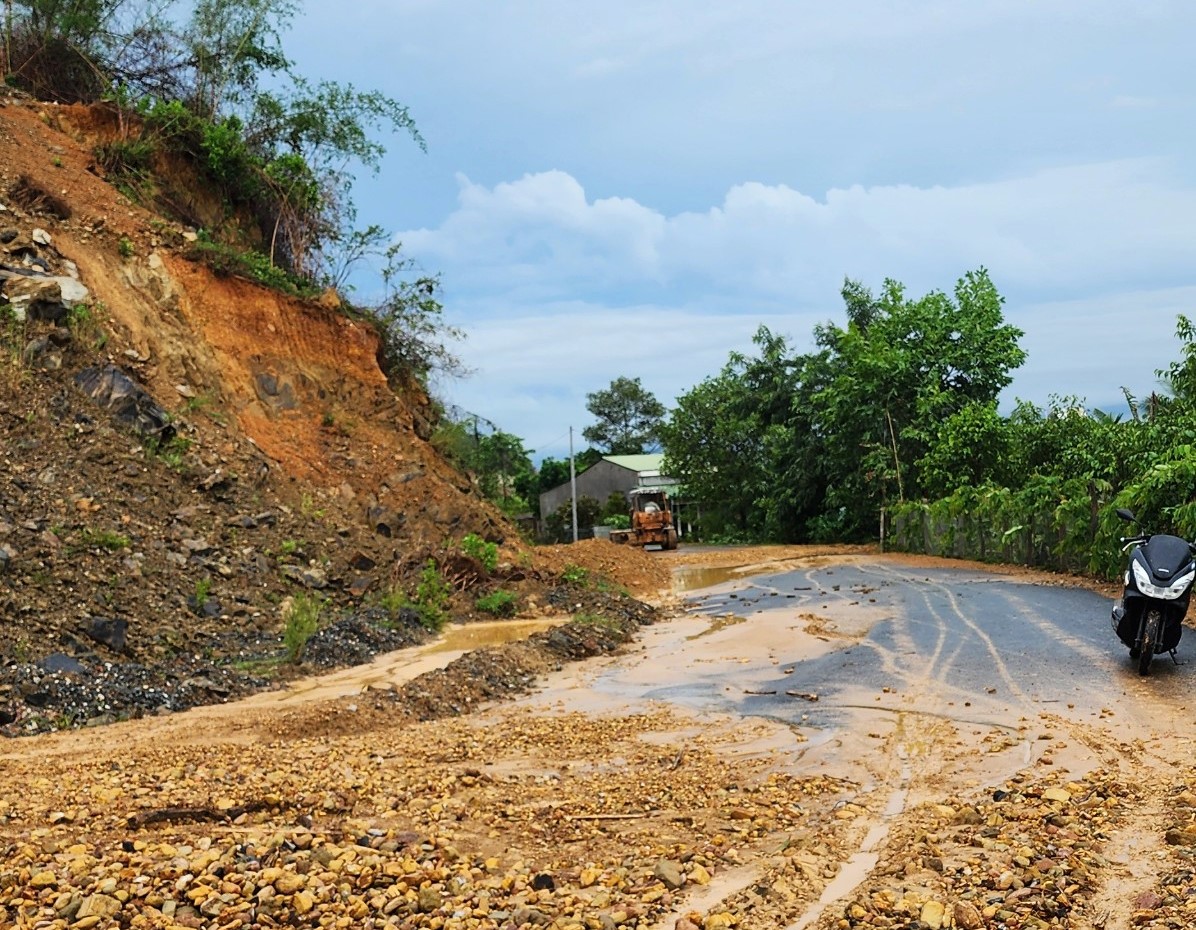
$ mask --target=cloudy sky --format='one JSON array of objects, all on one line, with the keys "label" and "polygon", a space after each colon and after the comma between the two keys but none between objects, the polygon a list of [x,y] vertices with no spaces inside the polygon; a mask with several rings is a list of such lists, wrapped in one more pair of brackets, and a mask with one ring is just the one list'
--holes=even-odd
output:
[{"label": "cloudy sky", "polygon": [[1156,387],[1155,371],[1176,358],[1175,315],[1196,315],[1196,5],[1178,0],[864,0],[767,2],[494,0],[308,0],[285,40],[302,73],[383,91],[406,104],[428,143],[427,153],[394,136],[379,176],[362,175],[353,191],[362,222],[385,225],[425,270],[442,274],[447,317],[469,335],[457,348],[474,375],[439,386],[443,397],[519,436],[539,457],[566,455],[569,431],[591,424],[584,397],[620,376],[637,377],[666,405],[744,349],[761,323],[807,351],[815,323],[843,320],[839,290],[847,276],[878,290],[885,278],[901,280],[913,294],[950,289],[967,270],[988,267],[1029,355],[1002,403],[1074,394],[1105,410],[1121,406],[1121,385],[1140,395]]}]

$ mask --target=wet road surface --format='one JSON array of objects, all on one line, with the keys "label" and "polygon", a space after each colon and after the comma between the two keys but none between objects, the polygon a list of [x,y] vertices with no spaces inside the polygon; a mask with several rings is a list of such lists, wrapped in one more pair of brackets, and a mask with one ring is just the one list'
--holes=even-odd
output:
[{"label": "wet road surface", "polygon": [[[1179,665],[1166,656],[1156,658],[1149,677],[1140,677],[1109,623],[1110,599],[1088,590],[971,568],[927,568],[896,556],[823,557],[756,574],[704,572],[686,580],[687,617],[641,630],[639,649],[617,659],[592,665],[547,699],[561,706],[595,710],[659,700],[707,714],[780,722],[781,746],[797,774],[829,774],[857,784],[868,808],[857,843],[821,896],[789,930],[820,926],[873,872],[895,829],[924,804],[1046,772],[1070,778],[1095,770],[1120,771],[1130,785],[1169,780],[1193,743],[1189,691],[1196,683],[1196,633],[1190,630],[1179,645]],[[1115,861],[1166,861],[1161,839],[1167,812],[1160,796],[1139,810],[1132,828],[1109,842]],[[1100,891],[1097,909],[1119,912],[1156,878],[1148,871],[1126,873]],[[1124,930],[1129,924],[1115,921],[1104,926]]]},{"label": "wet road surface", "polygon": [[[1082,725],[1115,716],[1123,727],[1184,732],[1190,727],[1189,692],[1196,683],[1196,636],[1190,630],[1180,645],[1178,666],[1169,656],[1157,657],[1147,678],[1141,678],[1110,626],[1110,600],[1086,589],[1029,582],[1019,576],[964,569],[918,567],[885,556],[822,561],[792,570],[741,578],[689,593],[688,610],[692,619],[683,637],[675,631],[645,631],[641,657],[598,673],[587,685],[594,692],[675,703],[699,710],[772,718],[800,729],[815,744],[832,733],[891,725],[899,714],[1014,730],[1045,712]],[[705,621],[696,632],[692,620]]]},{"label": "wet road surface", "polygon": [[[863,691],[916,695],[925,702],[924,711],[960,714],[960,704],[970,702],[989,715],[1012,716],[1055,704],[1058,712],[1091,713],[1123,695],[1139,698],[1144,690],[1168,704],[1183,697],[1192,681],[1192,669],[1163,656],[1154,661],[1149,682],[1142,682],[1110,626],[1108,600],[1087,590],[1039,585],[970,571],[909,569],[896,564],[856,564],[754,579],[732,602],[750,619],[783,609],[838,617],[864,605],[881,613],[861,640],[795,665],[792,674],[771,680],[780,695],[787,690],[825,695],[825,709],[803,710],[814,725]],[[761,695],[739,709],[792,717],[792,703]],[[716,596],[705,599],[701,612],[727,610],[727,602]]]}]

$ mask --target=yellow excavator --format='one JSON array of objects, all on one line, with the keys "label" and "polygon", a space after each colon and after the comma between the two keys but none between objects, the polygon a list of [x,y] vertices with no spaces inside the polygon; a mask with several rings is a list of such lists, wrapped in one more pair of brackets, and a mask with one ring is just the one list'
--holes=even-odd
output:
[{"label": "yellow excavator", "polygon": [[615,543],[644,547],[657,546],[665,550],[675,550],[678,544],[678,535],[673,523],[667,492],[655,490],[651,491],[633,491],[629,493],[629,506],[630,528],[626,530],[612,530],[610,540]]}]

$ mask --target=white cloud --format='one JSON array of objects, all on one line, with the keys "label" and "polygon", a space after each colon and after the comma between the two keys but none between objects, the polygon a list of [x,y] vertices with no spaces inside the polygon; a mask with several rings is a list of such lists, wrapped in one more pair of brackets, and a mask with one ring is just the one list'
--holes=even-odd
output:
[{"label": "white cloud", "polygon": [[[369,31],[329,28],[345,18],[331,0],[310,0],[297,20],[295,55],[304,72],[377,88],[408,105],[430,144],[427,156],[397,139],[378,178],[361,178],[355,190],[363,221],[399,229],[407,253],[444,277],[448,315],[471,334],[463,350],[479,374],[450,391],[465,404],[536,443],[542,423],[585,425],[584,395],[620,375],[638,376],[665,401],[719,368],[732,348],[746,349],[760,321],[807,342],[813,322],[841,317],[839,288],[848,275],[876,289],[886,276],[902,280],[912,294],[951,286],[962,272],[984,264],[1008,299],[1007,317],[1025,330],[1030,359],[1013,390],[1040,402],[1051,392],[1082,394],[1101,404],[1104,385],[1150,387],[1154,370],[1170,359],[1174,314],[1190,296],[1196,205],[1190,162],[1194,104],[1185,90],[1196,7],[1182,0],[1053,0],[1049,3],[940,0],[744,0],[736,4],[616,0],[594,6],[533,0],[500,5],[480,0],[363,0],[353,14]],[[641,351],[645,333],[667,344],[664,359]]]},{"label": "white cloud", "polygon": [[1169,180],[1164,162],[1144,159],[1046,169],[1022,176],[956,187],[852,186],[817,198],[787,186],[747,182],[733,186],[716,207],[669,216],[626,198],[589,198],[576,178],[556,170],[486,187],[461,179],[457,208],[439,227],[400,234],[416,259],[444,270],[451,315],[470,335],[462,353],[478,374],[449,390],[453,400],[534,443],[558,426],[587,424],[584,396],[622,375],[640,378],[665,403],[721,368],[731,350],[751,351],[751,336],[761,323],[789,336],[799,350],[809,349],[814,324],[841,317],[840,286],[850,276],[876,289],[886,276],[902,281],[913,294],[952,287],[962,273],[984,264],[1007,297],[1006,318],[1023,329],[1030,358],[1009,392],[1042,404],[1050,394],[1076,394],[1108,406],[1123,384],[1140,391],[1171,358],[1174,317],[1196,293],[1189,266],[1190,243],[1196,240],[1196,192]]},{"label": "white cloud", "polygon": [[527,312],[508,306],[471,326],[462,354],[477,373],[472,378],[444,387],[453,403],[480,414],[519,436],[541,456],[561,457],[567,452],[566,431],[572,424],[580,444],[580,431],[593,420],[585,409],[585,395],[607,387],[616,376],[640,377],[645,388],[668,406],[679,395],[722,368],[731,350],[751,351],[751,337],[762,323],[779,333],[808,333],[818,318],[789,314],[759,316],[697,311],[690,308],[649,305],[617,306],[573,302],[548,305]]},{"label": "white cloud", "polygon": [[1090,290],[1104,283],[1144,280],[1184,259],[1196,238],[1196,191],[1168,181],[1165,164],[1151,158],[1047,169],[1021,177],[956,187],[862,186],[830,190],[821,200],[786,186],[747,182],[733,186],[717,207],[669,216],[626,198],[588,199],[580,182],[562,171],[542,172],[487,188],[462,179],[457,208],[438,228],[404,232],[398,237],[415,257],[442,264],[461,293],[494,295],[517,282],[566,299],[596,293],[634,299],[634,288],[662,283],[688,290],[703,286],[725,296],[825,303],[846,275],[876,282],[887,275],[919,287],[948,287],[962,272],[984,264],[1004,286]]}]

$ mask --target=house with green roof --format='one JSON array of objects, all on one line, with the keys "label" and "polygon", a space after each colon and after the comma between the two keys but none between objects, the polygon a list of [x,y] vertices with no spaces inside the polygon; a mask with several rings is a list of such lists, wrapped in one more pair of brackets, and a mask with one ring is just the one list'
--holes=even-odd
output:
[{"label": "house with green roof", "polygon": [[[608,455],[576,476],[577,498],[589,497],[603,504],[616,492],[628,497],[634,490],[665,490],[673,502],[674,521],[678,526],[678,532],[682,533],[685,526],[680,514],[682,508],[678,502],[680,488],[679,481],[662,473],[663,454]],[[571,482],[566,482],[540,494],[540,514],[547,515],[572,499]]]}]

